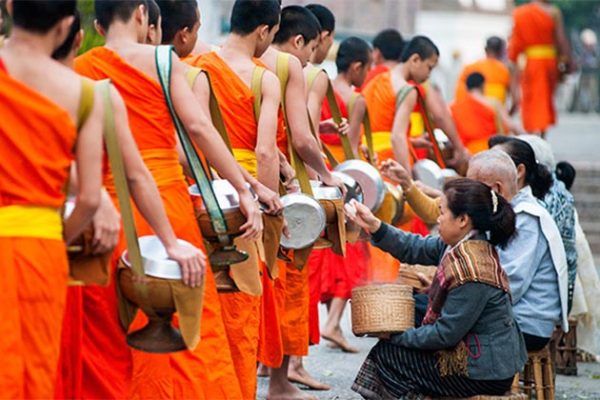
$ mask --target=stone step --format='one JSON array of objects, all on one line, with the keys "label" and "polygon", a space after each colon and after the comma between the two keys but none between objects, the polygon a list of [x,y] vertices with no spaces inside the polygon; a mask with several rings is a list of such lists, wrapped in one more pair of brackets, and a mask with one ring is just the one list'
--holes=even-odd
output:
[{"label": "stone step", "polygon": [[600,177],[600,163],[596,162],[573,162],[572,164],[576,170],[576,183],[579,178],[590,177]]},{"label": "stone step", "polygon": [[577,177],[571,191],[576,198],[580,194],[590,193],[591,194],[600,194],[600,178],[581,178]]}]

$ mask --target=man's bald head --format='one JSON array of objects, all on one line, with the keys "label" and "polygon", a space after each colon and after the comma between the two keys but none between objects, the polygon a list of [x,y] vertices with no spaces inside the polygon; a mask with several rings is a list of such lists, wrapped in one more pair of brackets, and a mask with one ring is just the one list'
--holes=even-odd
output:
[{"label": "man's bald head", "polygon": [[470,159],[467,178],[476,180],[488,185],[509,201],[518,193],[517,175],[517,170],[515,165],[511,158],[504,151],[493,149],[479,153]]}]

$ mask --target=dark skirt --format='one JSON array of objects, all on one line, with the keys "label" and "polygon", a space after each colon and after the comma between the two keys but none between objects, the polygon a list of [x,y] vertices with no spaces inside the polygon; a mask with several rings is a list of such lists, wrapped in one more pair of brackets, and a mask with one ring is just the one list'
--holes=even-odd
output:
[{"label": "dark skirt", "polygon": [[421,395],[435,397],[469,397],[477,395],[503,395],[510,389],[513,378],[501,380],[474,380],[464,376],[454,375],[442,377],[436,365],[437,361],[435,352],[410,349],[394,345],[388,341],[380,341],[370,352],[360,370],[351,388],[366,399],[380,399],[417,398]]}]

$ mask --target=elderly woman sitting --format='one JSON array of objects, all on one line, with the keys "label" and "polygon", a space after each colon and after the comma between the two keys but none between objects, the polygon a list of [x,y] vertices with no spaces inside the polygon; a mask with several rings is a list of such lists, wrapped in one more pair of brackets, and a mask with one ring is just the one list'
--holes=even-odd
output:
[{"label": "elderly woman sitting", "polygon": [[389,399],[419,394],[437,397],[467,397],[480,394],[501,395],[510,389],[513,376],[523,367],[527,357],[524,341],[512,313],[508,279],[500,264],[495,246],[504,246],[515,232],[515,215],[509,203],[486,185],[469,179],[459,179],[446,184],[441,201],[440,237],[423,237],[407,233],[382,223],[364,206],[355,202],[346,208],[348,216],[371,233],[374,244],[405,262],[439,265],[428,292],[429,300],[427,311],[421,327],[383,339],[371,350],[351,388],[367,399]]}]

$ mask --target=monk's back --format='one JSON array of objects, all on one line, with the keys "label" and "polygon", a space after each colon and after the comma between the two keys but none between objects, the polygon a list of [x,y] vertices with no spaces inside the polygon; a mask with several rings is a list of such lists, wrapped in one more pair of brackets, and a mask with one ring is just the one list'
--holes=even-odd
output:
[{"label": "monk's back", "polygon": [[113,83],[123,98],[127,108],[130,127],[135,140],[140,150],[155,149],[174,149],[176,145],[174,126],[167,108],[161,87],[157,79],[154,62],[149,65],[141,58],[148,58],[150,52],[153,60],[153,49],[147,46],[135,46],[134,51],[125,53],[129,60],[136,63],[136,65],[131,64],[118,53],[105,47],[99,47],[92,49],[75,60],[75,68],[77,72],[94,80],[110,78]]},{"label": "monk's back", "polygon": [[67,69],[50,60],[29,60],[27,56],[17,57],[13,54],[0,53],[0,58],[3,65],[0,69],[0,116],[0,139],[3,143],[0,147],[0,206],[11,205],[35,205],[59,208],[64,200],[63,188],[73,156],[76,137],[75,121],[81,90],[81,79]]},{"label": "monk's back", "polygon": [[391,132],[395,114],[395,97],[392,84],[390,71],[381,73],[371,80],[368,85],[364,88],[363,92],[369,113],[373,132],[382,131]]},{"label": "monk's back", "polygon": [[524,45],[527,46],[549,44],[553,44],[555,35],[555,21],[549,11],[536,4],[531,3],[516,8],[514,12],[515,29],[518,33]]}]

